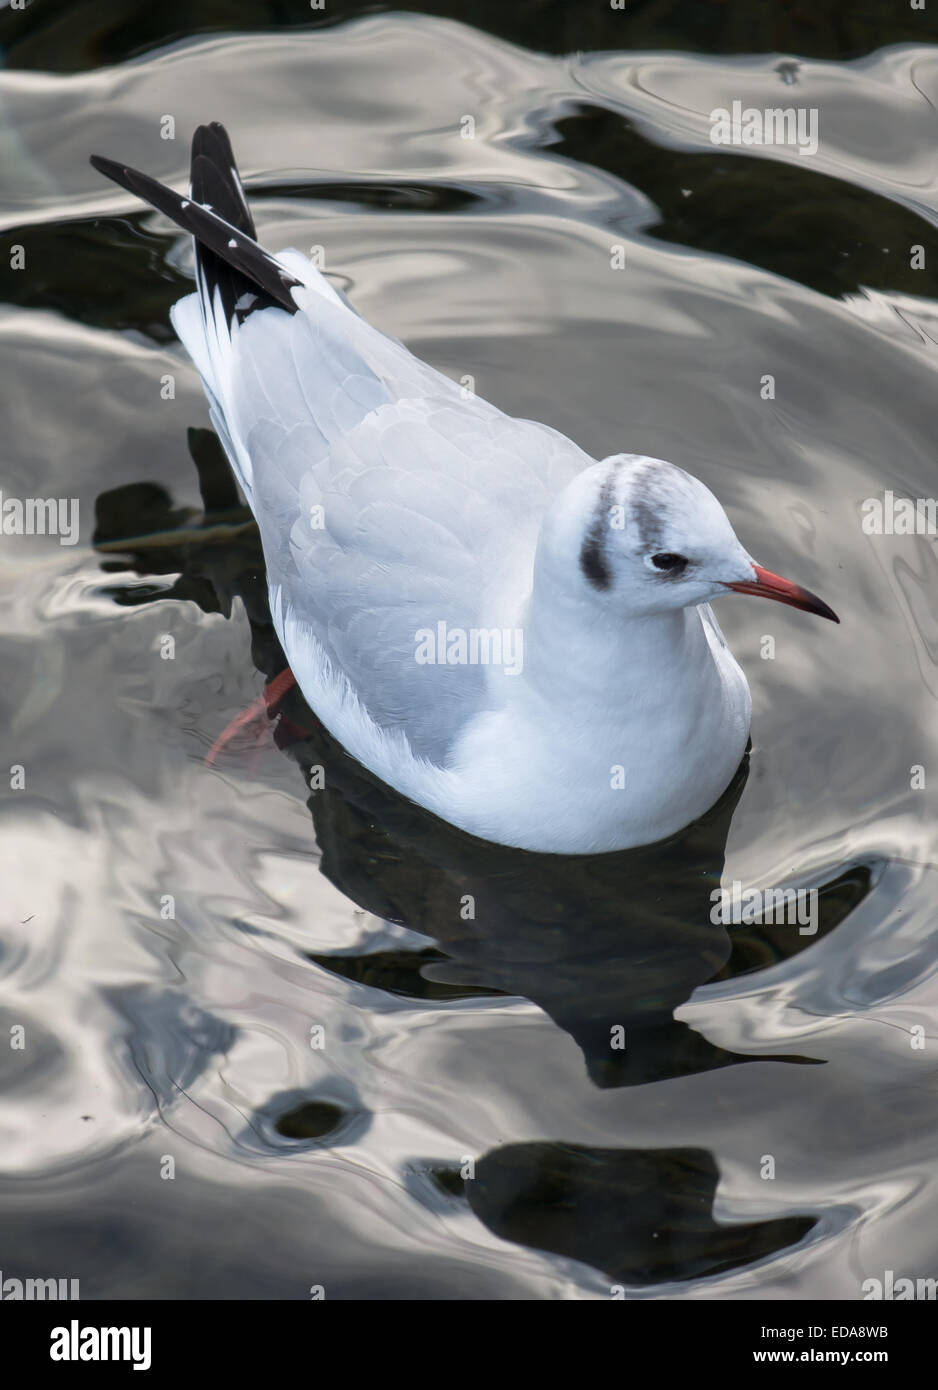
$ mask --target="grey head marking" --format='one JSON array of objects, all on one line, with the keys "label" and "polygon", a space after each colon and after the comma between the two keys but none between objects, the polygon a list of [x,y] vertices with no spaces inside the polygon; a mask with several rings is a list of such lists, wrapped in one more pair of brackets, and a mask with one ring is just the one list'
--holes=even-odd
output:
[{"label": "grey head marking", "polygon": [[[651,553],[664,547],[664,530],[660,513],[662,494],[667,497],[667,490],[661,486],[667,483],[668,466],[650,462],[637,469],[633,475],[630,493],[631,512],[644,549]],[[657,492],[657,506],[649,500]]]}]

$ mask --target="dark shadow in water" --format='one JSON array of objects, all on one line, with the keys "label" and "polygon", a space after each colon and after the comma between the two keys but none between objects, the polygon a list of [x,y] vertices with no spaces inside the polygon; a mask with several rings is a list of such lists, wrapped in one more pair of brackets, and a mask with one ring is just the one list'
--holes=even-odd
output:
[{"label": "dark shadow in water", "polygon": [[[515,850],[470,837],[406,800],[352,759],[328,734],[295,690],[283,701],[274,739],[296,759],[306,776],[323,873],[357,906],[433,938],[440,946],[362,955],[312,955],[316,967],[398,994],[438,1000],[478,993],[520,996],[531,1000],[578,1043],[592,1083],[603,1088],[642,1084],[758,1060],[810,1064],[809,1057],[734,1055],[672,1017],[697,986],[785,959],[830,932],[869,890],[869,871],[860,864],[821,887],[819,931],[806,938],[794,927],[727,929],[711,921],[711,894],[720,884],[728,827],[748,774],[747,758],[716,807],[669,841],[635,850],[592,856],[558,856]],[[724,1229],[710,1215],[718,1174],[711,1155],[699,1150],[592,1150],[546,1142],[505,1147],[482,1157],[466,1195],[477,1215],[499,1235],[583,1260],[632,1285],[690,1278],[759,1259],[802,1238],[813,1222],[802,1216]],[[117,603],[135,604],[173,595],[228,615],[235,595],[243,599],[251,622],[253,661],[271,679],[287,665],[269,619],[263,559],[250,513],[240,505],[214,434],[195,429],[188,435],[205,505],[205,515],[174,509],[165,491],[149,483],[125,486],[98,498],[95,543],[99,551],[127,557],[104,562],[107,572],[174,576],[171,586],[112,586],[105,590]],[[282,1146],[283,1139],[323,1143],[340,1114],[300,1095],[273,1099],[251,1126]]]},{"label": "dark shadow in water", "polygon": [[[727,829],[747,774],[745,763],[719,805],[687,831],[657,846],[599,856],[555,856],[508,849],[467,836],[401,798],[366,773],[323,732],[291,747],[309,777],[310,766],[323,768],[325,786],[309,798],[325,875],[360,907],[436,939],[446,958],[414,953],[410,989],[401,989],[399,960],[395,992],[427,995],[427,982],[463,994],[478,992],[520,995],[536,1003],[581,1046],[593,1083],[604,1087],[636,1084],[751,1060],[717,1048],[672,1016],[675,1009],[724,966],[732,954],[729,932],[710,921],[710,891],[719,884]],[[317,964],[349,977],[387,969],[388,958],[315,956]],[[287,719],[299,719],[296,704],[286,705]]]},{"label": "dark shadow in water", "polygon": [[797,1216],[720,1227],[711,1214],[719,1173],[711,1154],[702,1149],[612,1150],[551,1143],[506,1145],[481,1158],[473,1180],[466,1185],[468,1201],[476,1215],[500,1238],[581,1260],[601,1270],[624,1285],[643,1286],[708,1277],[762,1259],[803,1239],[815,1224],[811,1217]]},{"label": "dark shadow in water", "polygon": [[[918,212],[848,180],[809,168],[810,159],[795,165],[756,157],[742,150],[668,150],[668,156],[624,114],[585,100],[556,123],[543,138],[545,147],[581,166],[599,168],[647,196],[655,206],[657,217],[642,228],[647,236],[675,245],[727,256],[785,277],[824,294],[837,297],[879,290],[893,294],[921,295],[920,273],[912,268],[911,257],[896,250],[922,243],[929,258],[938,250],[935,228],[925,211]],[[816,248],[822,244],[836,249],[833,254],[819,258]]]}]

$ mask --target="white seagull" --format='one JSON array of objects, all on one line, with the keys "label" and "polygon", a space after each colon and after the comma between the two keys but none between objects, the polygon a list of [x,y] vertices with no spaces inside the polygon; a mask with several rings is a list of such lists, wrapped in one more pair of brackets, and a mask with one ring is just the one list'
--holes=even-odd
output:
[{"label": "white seagull", "polygon": [[538,852],[587,853],[619,850],[667,838],[708,810],[730,783],[746,749],[752,706],[746,678],[728,648],[708,602],[731,591],[762,595],[838,621],[821,599],[758,566],[740,543],[720,503],[702,483],[668,461],[619,453],[597,462],[549,426],[510,417],[459,387],[361,318],[304,255],[291,248],[274,257],[260,248],[225,129],[216,122],[194,133],[189,198],[115,161],[92,156],[94,167],[174,220],[194,237],[197,290],[174,305],[171,321],[202,377],[213,421],[261,532],[274,625],[302,694],[330,733],[362,764],[414,802],[478,837]]}]

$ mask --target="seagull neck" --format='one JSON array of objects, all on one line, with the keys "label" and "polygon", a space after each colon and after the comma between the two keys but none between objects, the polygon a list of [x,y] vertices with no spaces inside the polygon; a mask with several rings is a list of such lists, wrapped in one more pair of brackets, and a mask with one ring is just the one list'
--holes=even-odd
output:
[{"label": "seagull neck", "polygon": [[647,698],[656,687],[667,686],[673,694],[675,686],[687,682],[692,667],[699,662],[706,640],[696,609],[679,609],[644,615],[624,615],[605,604],[598,604],[561,590],[558,585],[538,583],[527,604],[524,619],[524,680],[528,690],[548,699],[555,708],[578,708],[580,712],[592,705],[606,717],[619,706],[630,707],[638,695]]}]

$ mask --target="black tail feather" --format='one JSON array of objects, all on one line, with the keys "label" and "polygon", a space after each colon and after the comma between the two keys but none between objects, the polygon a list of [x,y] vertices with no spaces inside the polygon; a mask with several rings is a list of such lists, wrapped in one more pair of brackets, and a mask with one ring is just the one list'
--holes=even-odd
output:
[{"label": "black tail feather", "polygon": [[192,140],[190,170],[190,194],[195,201],[208,206],[227,222],[256,241],[256,229],[244,194],[227,131],[219,122],[196,128]]},{"label": "black tail feather", "polygon": [[[190,195],[193,201],[209,208],[238,231],[256,241],[256,230],[244,193],[226,130],[218,122],[197,127],[192,139],[190,169]],[[224,318],[228,324],[236,315],[242,322],[246,313],[276,303],[269,294],[259,289],[257,282],[236,269],[203,243],[196,239],[195,254],[197,279],[204,303],[208,306],[214,305],[216,290],[220,296]]]},{"label": "black tail feather", "polygon": [[215,123],[197,129],[192,145],[192,191],[188,199],[145,174],[106,158],[92,155],[89,161],[98,171],[160,211],[195,238],[200,287],[211,307],[216,287],[219,291],[227,322],[252,310],[275,304],[293,313],[298,311],[290,290],[302,284],[256,243],[254,225],[240,183],[224,127]]}]

